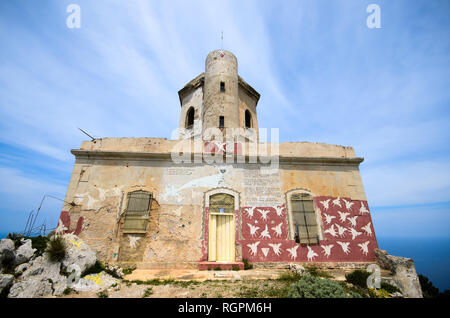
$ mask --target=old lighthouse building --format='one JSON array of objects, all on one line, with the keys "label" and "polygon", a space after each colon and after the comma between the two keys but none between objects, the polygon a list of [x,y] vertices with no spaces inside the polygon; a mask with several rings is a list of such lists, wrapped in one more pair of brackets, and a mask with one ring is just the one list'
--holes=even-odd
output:
[{"label": "old lighthouse building", "polygon": [[278,143],[276,130],[258,127],[257,108],[260,94],[239,76],[237,59],[230,51],[218,50],[207,54],[205,71],[186,84],[178,93],[181,105],[179,128],[172,138],[103,138],[83,142],[80,148],[71,150],[76,159],[65,199],[66,203],[61,213],[58,231],[75,233],[96,251],[100,259],[109,263],[132,264],[140,268],[200,268],[242,266],[243,258],[256,265],[272,266],[290,262],[370,263],[375,261],[374,250],[378,247],[359,168],[363,158],[356,157],[353,148],[319,143],[300,142]]}]

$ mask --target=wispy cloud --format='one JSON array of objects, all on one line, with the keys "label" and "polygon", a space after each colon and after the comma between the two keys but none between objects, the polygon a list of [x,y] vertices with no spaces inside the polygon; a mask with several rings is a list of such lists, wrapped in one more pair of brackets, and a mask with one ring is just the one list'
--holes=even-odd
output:
[{"label": "wispy cloud", "polygon": [[[382,11],[382,29],[370,30],[365,26],[367,1],[170,1],[77,1],[82,11],[82,29],[68,29],[65,24],[68,0],[33,2],[18,0],[2,3],[0,13],[0,146],[4,153],[0,160],[3,176],[17,180],[1,188],[0,198],[4,201],[2,211],[25,211],[34,206],[41,193],[32,196],[33,191],[64,193],[63,180],[69,181],[73,159],[69,149],[78,147],[85,137],[76,128],[80,127],[97,137],[170,137],[170,132],[177,127],[180,109],[177,91],[204,70],[204,61],[208,52],[221,47],[220,34],[224,31],[223,47],[238,56],[240,75],[262,94],[258,107],[259,127],[279,127],[282,141],[315,141],[354,146],[357,154],[366,158],[361,169],[370,207],[427,202],[448,201],[450,173],[449,166],[450,77],[448,3],[444,1],[379,1]],[[19,198],[23,186],[29,195],[18,207],[10,198]],[[15,166],[13,157],[21,158]]]}]

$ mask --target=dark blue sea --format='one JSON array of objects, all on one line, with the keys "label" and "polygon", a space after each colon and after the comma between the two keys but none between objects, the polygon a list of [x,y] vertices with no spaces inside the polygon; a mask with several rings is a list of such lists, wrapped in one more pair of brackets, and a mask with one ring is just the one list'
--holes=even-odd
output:
[{"label": "dark blue sea", "polygon": [[[450,238],[419,238],[377,237],[379,246],[381,249],[385,249],[389,254],[399,256],[412,258],[414,260],[417,272],[427,277],[432,281],[433,285],[439,288],[442,293],[446,289],[450,289]],[[0,233],[0,239],[6,237],[7,233]]]}]

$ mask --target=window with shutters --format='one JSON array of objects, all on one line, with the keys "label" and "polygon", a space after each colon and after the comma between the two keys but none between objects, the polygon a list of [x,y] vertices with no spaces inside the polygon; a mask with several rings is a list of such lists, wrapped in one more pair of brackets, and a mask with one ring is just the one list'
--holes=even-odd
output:
[{"label": "window with shutters", "polygon": [[151,202],[152,194],[148,192],[140,190],[128,193],[127,200],[127,206],[123,225],[122,230],[123,233],[145,233],[147,226],[151,208]]},{"label": "window with shutters", "polygon": [[319,244],[319,234],[316,214],[315,210],[312,196],[306,193],[293,193],[291,197],[290,201],[295,241],[301,244]]}]

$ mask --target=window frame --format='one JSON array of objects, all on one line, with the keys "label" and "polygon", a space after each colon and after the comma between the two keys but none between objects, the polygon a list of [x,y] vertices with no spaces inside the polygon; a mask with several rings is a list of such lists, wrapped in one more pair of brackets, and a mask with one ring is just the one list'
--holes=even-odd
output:
[{"label": "window frame", "polygon": [[[246,129],[250,129],[253,128],[252,116],[250,111],[247,108],[244,113],[244,125]],[[249,124],[247,127],[247,113],[248,115]]]},{"label": "window frame", "polygon": [[292,203],[292,196],[298,194],[302,195],[306,194],[310,196],[312,202],[315,215],[315,219],[317,228],[318,243],[298,243],[304,245],[315,245],[320,244],[320,241],[324,239],[323,230],[323,225],[321,221],[321,214],[320,209],[317,208],[314,202],[314,194],[307,190],[303,189],[295,189],[287,192],[286,195],[286,199],[289,228],[289,233],[290,239],[295,240],[295,232],[294,215]]},{"label": "window frame", "polygon": [[[140,189],[141,190],[136,190],[128,192],[127,194],[126,207],[123,216],[124,220],[121,229],[123,234],[139,234],[146,233],[149,221],[152,204],[153,194],[152,192]],[[130,200],[134,194],[148,194],[148,204],[146,212],[130,212],[129,207],[130,209]],[[126,228],[127,221],[127,217],[130,220],[141,220],[145,219],[145,224],[142,229],[134,228]]]},{"label": "window frame", "polygon": [[[187,111],[186,113],[185,128],[188,129],[192,129],[194,125],[195,119],[195,108],[192,106],[190,106]],[[192,119],[192,123],[190,123],[190,119]]]}]

